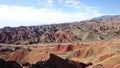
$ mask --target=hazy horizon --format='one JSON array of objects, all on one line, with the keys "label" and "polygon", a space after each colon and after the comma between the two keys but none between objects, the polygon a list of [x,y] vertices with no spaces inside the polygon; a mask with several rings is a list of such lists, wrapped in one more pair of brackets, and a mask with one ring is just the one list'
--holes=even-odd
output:
[{"label": "hazy horizon", "polygon": [[109,0],[104,1],[104,0],[97,1],[95,0],[1,0],[0,3],[0,28],[7,26],[13,27],[22,26],[42,25],[51,24],[64,23],[77,21],[86,20],[96,17],[98,17],[104,15],[119,15],[120,13],[118,8],[116,7],[120,6],[119,3],[119,1],[111,0],[107,1]]}]

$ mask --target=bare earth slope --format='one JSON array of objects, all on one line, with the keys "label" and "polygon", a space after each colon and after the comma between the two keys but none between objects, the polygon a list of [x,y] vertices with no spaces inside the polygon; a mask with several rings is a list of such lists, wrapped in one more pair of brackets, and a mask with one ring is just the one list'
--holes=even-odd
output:
[{"label": "bare earth slope", "polygon": [[120,68],[120,16],[118,15],[114,16],[102,16],[98,18],[94,18],[90,20],[72,23],[58,24],[47,25],[39,26],[31,26],[27,27],[23,26],[17,27],[9,27],[1,28],[0,31],[0,68],[9,68],[9,64],[11,67],[12,68],[22,68],[20,67],[27,68]]},{"label": "bare earth slope", "polygon": [[[86,67],[89,68],[99,68],[97,67],[101,66],[105,68],[112,68],[116,67],[120,68],[118,67],[120,64],[120,49],[119,51],[120,45],[120,40],[116,39],[112,40],[107,41],[107,40],[95,42],[91,43],[75,45],[73,44],[60,45],[48,46],[44,47],[46,46],[40,46],[40,44],[36,46],[31,46],[33,45],[29,46],[1,46],[0,51],[0,58],[3,59],[13,61],[19,62],[17,63],[22,64],[29,62],[30,64],[34,64],[38,62],[42,62],[49,61],[49,59],[50,57],[53,58],[49,55],[51,54],[55,54],[53,55],[59,56],[59,58],[66,60],[65,63],[68,62],[66,63],[70,63],[69,62],[76,66],[77,64],[84,63],[84,64],[93,63],[93,65]],[[59,67],[59,64],[64,63],[64,62],[63,62],[59,60],[56,59],[58,58],[54,58],[55,61],[50,61],[52,63],[57,63]],[[85,68],[83,67],[79,67],[79,66],[76,68]],[[69,64],[65,64],[68,65],[69,65]]]},{"label": "bare earth slope", "polygon": [[115,15],[117,16],[104,16],[97,18],[95,18],[91,20],[84,21],[71,23],[59,24],[46,25],[40,26],[32,26],[24,27],[26,26],[14,27],[9,27],[1,28],[0,31],[0,43],[17,44],[17,45],[20,44],[27,44],[44,43],[66,43],[80,41],[92,41],[108,39],[115,38],[120,38],[120,16],[118,15],[119,16]]}]

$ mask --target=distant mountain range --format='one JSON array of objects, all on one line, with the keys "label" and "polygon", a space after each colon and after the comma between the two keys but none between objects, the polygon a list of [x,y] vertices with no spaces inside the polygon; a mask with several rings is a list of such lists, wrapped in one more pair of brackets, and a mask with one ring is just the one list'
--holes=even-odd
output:
[{"label": "distant mountain range", "polygon": [[39,26],[27,26],[29,27],[24,26],[16,27],[5,27],[0,29],[0,43],[15,44],[17,45],[22,44],[27,44],[25,45],[29,44],[42,43],[65,43],[76,42],[76,43],[80,41],[94,41],[108,39],[120,38],[120,15],[105,15],[107,16],[103,16],[95,18],[94,18],[90,20],[83,21],[70,23],[58,24],[45,25]]},{"label": "distant mountain range", "polygon": [[104,15],[106,16],[102,16],[95,18],[91,19],[93,20],[98,21],[120,21],[120,15]]}]

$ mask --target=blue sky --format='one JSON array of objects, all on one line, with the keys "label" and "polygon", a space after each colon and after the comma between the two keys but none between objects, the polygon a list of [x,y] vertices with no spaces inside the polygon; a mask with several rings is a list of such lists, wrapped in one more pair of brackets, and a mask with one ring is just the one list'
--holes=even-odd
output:
[{"label": "blue sky", "polygon": [[120,1],[118,0],[0,0],[0,28],[4,27],[5,26],[9,26],[13,27],[20,26],[25,25],[23,26],[36,25],[49,24],[58,23],[71,22],[84,20],[103,15],[119,15],[120,13],[120,9],[118,8],[120,5]]}]

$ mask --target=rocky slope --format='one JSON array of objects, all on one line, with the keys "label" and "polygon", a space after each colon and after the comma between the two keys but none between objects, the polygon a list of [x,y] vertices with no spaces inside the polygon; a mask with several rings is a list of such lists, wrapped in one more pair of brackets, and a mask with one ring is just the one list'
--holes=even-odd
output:
[{"label": "rocky slope", "polygon": [[38,26],[28,26],[12,27],[5,27],[0,29],[0,43],[17,44],[17,45],[20,44],[26,44],[43,43],[64,43],[80,41],[91,41],[100,40],[116,38],[120,38],[120,16],[118,15],[114,16],[104,16],[97,18],[96,18],[89,20],[78,22],[71,23],[57,24],[48,25]]},{"label": "rocky slope", "polygon": [[[60,66],[68,66],[72,67],[71,65],[72,64],[73,66],[77,66],[76,68],[103,68],[119,68],[120,62],[120,44],[120,40],[116,39],[113,40],[108,40],[110,41],[104,40],[95,42],[80,44],[75,45],[75,44],[58,45],[50,46],[40,46],[40,44],[27,46],[1,46],[0,49],[0,59],[3,59],[7,61],[15,61],[21,65],[26,63],[33,64],[40,64],[40,67],[43,64],[47,64],[51,66],[59,66],[55,68],[65,68]],[[81,65],[86,66],[88,67],[81,67]],[[87,64],[89,65],[91,66],[87,66]],[[40,63],[37,63],[38,62]],[[54,64],[51,64],[52,63]],[[92,64],[94,65],[91,65]]]},{"label": "rocky slope", "polygon": [[71,61],[65,60],[53,54],[49,54],[49,59],[48,59],[44,61],[40,61],[35,63],[36,64],[31,64],[27,62],[21,65],[14,61],[6,61],[2,59],[0,59],[0,68],[84,68],[89,66],[93,64],[91,63],[85,64],[81,62]]},{"label": "rocky slope", "polygon": [[26,68],[120,68],[120,20],[120,16],[116,15],[118,16],[104,16],[97,18],[96,18],[89,20],[78,22],[73,23],[57,24],[48,25],[40,26],[31,26],[27,27],[23,26],[17,27],[9,27],[1,28],[0,31],[0,68]]}]

